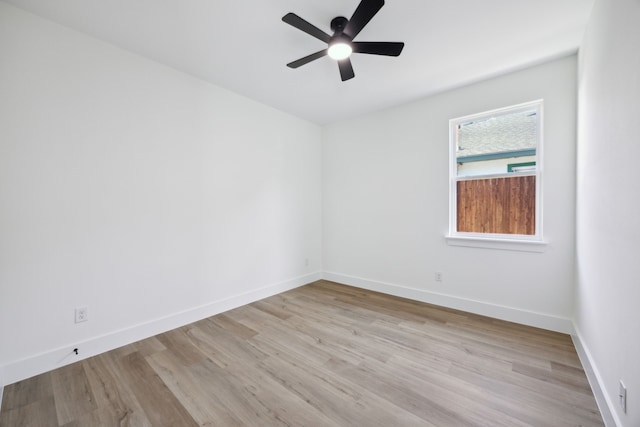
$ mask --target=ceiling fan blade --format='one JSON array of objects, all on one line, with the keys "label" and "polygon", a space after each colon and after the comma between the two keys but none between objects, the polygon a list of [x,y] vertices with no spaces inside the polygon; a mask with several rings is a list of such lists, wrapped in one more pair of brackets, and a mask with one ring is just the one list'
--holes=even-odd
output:
[{"label": "ceiling fan blade", "polygon": [[351,62],[349,58],[344,59],[336,61],[338,62],[338,64],[342,81],[345,81],[355,77],[354,71]]},{"label": "ceiling fan blade", "polygon": [[392,56],[399,56],[403,49],[405,43],[399,42],[352,42],[353,53],[359,53],[379,55]]},{"label": "ceiling fan blade", "polygon": [[381,9],[384,4],[384,0],[362,0],[353,14],[343,32],[353,39],[376,14]]},{"label": "ceiling fan blade", "polygon": [[281,20],[304,32],[326,43],[329,43],[331,36],[327,34],[323,31],[293,13],[287,13]]},{"label": "ceiling fan blade", "polygon": [[297,68],[310,62],[320,58],[326,55],[327,55],[328,49],[325,49],[309,55],[287,64],[288,67],[293,68]]}]

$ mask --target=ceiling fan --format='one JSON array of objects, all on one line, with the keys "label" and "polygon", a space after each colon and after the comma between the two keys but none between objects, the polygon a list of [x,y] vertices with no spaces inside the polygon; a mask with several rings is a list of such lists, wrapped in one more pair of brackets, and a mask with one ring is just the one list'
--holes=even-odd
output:
[{"label": "ceiling fan", "polygon": [[401,42],[354,42],[353,40],[384,5],[384,0],[362,0],[349,20],[340,16],[333,19],[330,25],[333,35],[328,34],[293,13],[287,14],[281,19],[286,23],[326,43],[327,48],[309,55],[287,64],[287,66],[294,69],[327,55],[337,61],[342,81],[349,80],[355,76],[350,59],[351,53],[358,53],[391,56],[399,56],[405,44]]}]

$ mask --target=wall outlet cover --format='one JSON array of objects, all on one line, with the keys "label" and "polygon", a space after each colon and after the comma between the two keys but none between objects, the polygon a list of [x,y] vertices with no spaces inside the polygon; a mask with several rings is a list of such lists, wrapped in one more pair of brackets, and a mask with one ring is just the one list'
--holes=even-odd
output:
[{"label": "wall outlet cover", "polygon": [[79,307],[75,309],[75,323],[79,323],[83,322],[88,321],[88,314],[87,307]]}]

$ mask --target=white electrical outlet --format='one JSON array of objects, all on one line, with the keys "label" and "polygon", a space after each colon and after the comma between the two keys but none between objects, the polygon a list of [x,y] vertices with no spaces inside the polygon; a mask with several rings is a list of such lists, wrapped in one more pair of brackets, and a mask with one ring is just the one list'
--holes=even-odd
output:
[{"label": "white electrical outlet", "polygon": [[441,272],[435,272],[434,277],[435,281],[440,282],[444,281],[443,280],[443,273]]},{"label": "white electrical outlet", "polygon": [[623,380],[620,380],[619,385],[619,398],[620,406],[624,413],[628,412],[627,411],[627,404],[626,406],[627,400],[627,391],[626,387],[622,381]]},{"label": "white electrical outlet", "polygon": [[79,323],[83,322],[88,321],[88,316],[87,307],[79,307],[75,309],[75,323]]},{"label": "white electrical outlet", "polygon": [[309,259],[307,258],[305,258],[305,267],[309,267]]}]

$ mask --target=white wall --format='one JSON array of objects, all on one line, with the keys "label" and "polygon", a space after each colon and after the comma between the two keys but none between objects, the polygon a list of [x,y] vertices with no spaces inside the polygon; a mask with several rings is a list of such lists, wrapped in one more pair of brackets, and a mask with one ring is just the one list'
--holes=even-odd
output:
[{"label": "white wall", "polygon": [[[640,115],[640,3],[636,0],[596,0],[580,55],[579,80],[579,116],[577,202],[577,252],[576,329],[618,425],[629,427],[640,426],[640,268],[638,244],[640,240],[640,195],[636,165],[640,155],[640,134],[638,126]],[[618,382],[622,378],[628,389],[628,411],[625,415],[618,405]]]},{"label": "white wall", "polygon": [[[74,360],[70,350],[79,343],[83,357],[321,277],[321,128],[189,76],[26,13],[0,2],[0,327],[0,376],[8,383]],[[89,322],[74,325],[74,307],[88,306]]]},{"label": "white wall", "polygon": [[[576,72],[576,57],[572,56],[434,96],[406,105],[327,126],[323,148],[324,185],[323,190],[323,253],[325,277],[339,281],[520,322],[570,332],[573,303],[574,263]],[[535,253],[448,246],[444,236],[448,229],[449,186],[448,181],[448,141],[449,119],[535,100],[544,98],[544,237],[549,243],[545,253]],[[434,271],[443,271],[443,282],[434,282]]]}]

